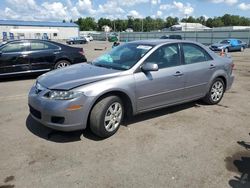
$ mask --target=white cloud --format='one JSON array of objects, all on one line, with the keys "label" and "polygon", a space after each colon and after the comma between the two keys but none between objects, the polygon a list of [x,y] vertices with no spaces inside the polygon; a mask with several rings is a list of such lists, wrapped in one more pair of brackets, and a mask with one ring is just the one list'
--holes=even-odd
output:
[{"label": "white cloud", "polygon": [[163,4],[159,6],[160,10],[169,10],[174,9],[178,10],[179,13],[186,15],[186,14],[189,15],[193,13],[194,9],[191,5],[190,3],[183,4],[182,2],[173,1],[173,3],[171,4]]},{"label": "white cloud", "polygon": [[120,6],[124,6],[127,7],[125,6],[129,7],[133,6],[137,4],[140,4],[149,2],[149,0],[111,0],[117,2]]},{"label": "white cloud", "polygon": [[213,3],[224,3],[228,5],[233,5],[239,2],[237,1],[239,0],[206,0]]},{"label": "white cloud", "polygon": [[93,9],[92,1],[90,0],[78,0],[78,2],[76,4],[76,8],[84,14],[88,14],[92,15],[96,13],[96,10]]},{"label": "white cloud", "polygon": [[163,13],[161,13],[163,12],[158,10],[156,15],[158,16],[156,17],[161,17]]},{"label": "white cloud", "polygon": [[107,14],[121,14],[126,12],[121,8],[119,6],[117,2],[112,0],[111,0],[106,3],[102,5],[99,5],[98,13]]},{"label": "white cloud", "polygon": [[161,0],[151,0],[151,4],[154,5],[160,4],[161,2]]},{"label": "white cloud", "polygon": [[240,9],[245,11],[246,10],[250,10],[250,2],[249,4],[243,3],[239,4],[238,6]]},{"label": "white cloud", "polygon": [[45,2],[40,5],[43,7],[45,11],[44,14],[41,14],[46,18],[47,16],[48,20],[50,18],[54,19],[61,18],[61,19],[68,18],[68,14],[67,11],[68,13],[67,7],[66,7],[60,2],[55,2],[51,3]]},{"label": "white cloud", "polygon": [[129,11],[128,15],[133,17],[134,18],[142,18],[143,16],[139,14],[136,10],[132,10],[130,11]]}]

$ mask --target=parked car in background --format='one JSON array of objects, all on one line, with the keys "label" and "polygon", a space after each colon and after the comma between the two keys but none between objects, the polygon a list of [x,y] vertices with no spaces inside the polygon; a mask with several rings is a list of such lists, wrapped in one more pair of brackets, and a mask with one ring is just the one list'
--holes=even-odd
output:
[{"label": "parked car in background", "polygon": [[54,69],[65,67],[70,65],[87,61],[82,48],[75,48],[55,42],[51,41],[47,41],[34,39],[16,40],[10,41],[0,46],[0,76],[6,76],[20,74],[26,74],[30,73],[48,71]]},{"label": "parked car in background", "polygon": [[39,77],[29,92],[29,97],[28,101],[31,115],[34,119],[51,128],[64,131],[72,131],[86,128],[88,123],[93,133],[101,137],[108,137],[114,134],[118,130],[123,118],[144,112],[178,104],[195,100],[202,99],[208,104],[215,104],[219,103],[223,96],[224,92],[230,88],[233,82],[234,78],[232,71],[233,67],[232,59],[219,56],[199,43],[176,40],[141,40],[122,44],[96,59],[90,64],[81,64],[75,65],[62,69],[47,73]]},{"label": "parked car in background", "polygon": [[75,44],[86,44],[88,42],[86,38],[84,37],[73,37],[69,39],[65,42],[70,45]]},{"label": "parked car in background", "polygon": [[86,40],[88,42],[93,41],[93,37],[90,35],[83,35],[83,36]]},{"label": "parked car in background", "polygon": [[236,51],[242,51],[242,53],[247,46],[248,45],[244,42],[240,40],[236,39],[225,39],[227,40],[223,40],[217,43],[215,43],[211,45],[210,44],[210,49],[214,51],[222,51],[222,50],[227,53],[227,52]]},{"label": "parked car in background", "polygon": [[182,40],[182,36],[180,35],[165,35],[159,38],[162,39],[175,39]]},{"label": "parked car in background", "polygon": [[110,33],[108,36],[108,41],[111,42],[116,42],[120,39],[118,39],[118,34],[116,33]]}]

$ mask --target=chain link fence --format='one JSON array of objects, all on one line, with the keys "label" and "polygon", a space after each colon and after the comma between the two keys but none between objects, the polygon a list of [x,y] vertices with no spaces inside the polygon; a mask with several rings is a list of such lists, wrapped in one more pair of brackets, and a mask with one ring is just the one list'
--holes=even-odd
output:
[{"label": "chain link fence", "polygon": [[[250,43],[250,30],[240,30],[220,31],[216,31],[210,30],[208,31],[183,31],[155,32],[120,32],[118,33],[119,39],[121,42],[140,40],[153,39],[158,39],[162,36],[167,35],[181,35],[184,40],[188,40],[195,41],[208,45],[219,41],[220,40],[231,38],[236,38],[241,40],[245,42],[249,45]],[[101,32],[97,34],[92,34],[94,40],[105,41],[108,37],[108,33],[102,32]]]}]

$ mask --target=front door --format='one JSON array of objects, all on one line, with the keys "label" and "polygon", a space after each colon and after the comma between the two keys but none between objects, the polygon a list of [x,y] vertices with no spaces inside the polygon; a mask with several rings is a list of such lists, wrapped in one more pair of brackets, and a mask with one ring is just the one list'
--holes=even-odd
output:
[{"label": "front door", "polygon": [[181,63],[179,45],[177,44],[171,44],[162,46],[156,50],[146,59],[144,63],[156,63],[160,69],[157,71],[146,72],[140,71],[134,74],[136,85],[137,112],[144,111],[155,108],[176,103],[182,100],[183,96],[184,84],[185,78],[183,66]]},{"label": "front door", "polygon": [[29,60],[29,56],[26,50],[28,45],[28,43],[24,42],[12,42],[2,46],[2,48],[0,50],[0,74],[6,75],[9,74],[18,73],[22,73],[28,71],[30,68]]}]

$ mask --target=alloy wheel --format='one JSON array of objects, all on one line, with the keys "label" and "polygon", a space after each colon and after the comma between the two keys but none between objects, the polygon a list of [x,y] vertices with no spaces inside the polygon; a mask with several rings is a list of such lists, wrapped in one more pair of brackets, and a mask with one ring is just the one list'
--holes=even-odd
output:
[{"label": "alloy wheel", "polygon": [[104,124],[105,128],[108,132],[112,132],[113,131],[118,127],[121,122],[122,116],[123,113],[121,104],[117,102],[116,102],[112,104],[111,104],[107,111],[106,111],[104,119]]},{"label": "alloy wheel", "polygon": [[211,94],[209,95],[211,95],[211,99],[215,102],[219,101],[222,97],[223,95],[224,90],[224,86],[222,82],[220,81],[216,81],[212,86],[211,90]]}]

